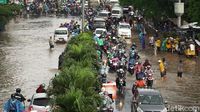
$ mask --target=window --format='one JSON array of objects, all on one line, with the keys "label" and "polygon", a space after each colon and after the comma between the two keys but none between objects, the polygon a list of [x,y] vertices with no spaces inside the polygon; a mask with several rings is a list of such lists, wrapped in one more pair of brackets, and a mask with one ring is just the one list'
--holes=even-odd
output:
[{"label": "window", "polygon": [[101,34],[105,31],[102,30],[96,30],[96,34]]},{"label": "window", "polygon": [[99,13],[99,16],[103,17],[107,17],[109,15],[106,13]]},{"label": "window", "polygon": [[49,104],[49,100],[51,99],[48,98],[36,98],[38,99],[34,99],[33,104],[34,105],[43,106],[47,106]]},{"label": "window", "polygon": [[120,11],[118,10],[112,10],[112,14],[120,14]]},{"label": "window", "polygon": [[141,104],[154,105],[163,105],[163,100],[161,96],[159,95],[140,95],[139,98],[139,103]]},{"label": "window", "polygon": [[128,25],[120,25],[119,28],[131,29],[130,28],[130,26]]},{"label": "window", "polygon": [[56,29],[55,34],[66,35],[67,34],[67,30],[57,30]]}]

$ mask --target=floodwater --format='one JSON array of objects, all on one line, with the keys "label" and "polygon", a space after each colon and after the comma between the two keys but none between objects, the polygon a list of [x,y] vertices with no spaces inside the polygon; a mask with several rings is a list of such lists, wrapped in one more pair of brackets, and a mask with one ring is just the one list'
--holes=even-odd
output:
[{"label": "floodwater", "polygon": [[38,18],[19,18],[10,21],[6,28],[5,32],[0,33],[0,105],[2,109],[2,103],[6,101],[10,96],[10,94],[14,93],[16,88],[19,87],[22,89],[22,94],[24,94],[27,99],[31,98],[36,89],[40,84],[44,83],[48,86],[50,79],[54,76],[57,71],[58,62],[58,58],[62,51],[64,51],[65,46],[64,44],[60,45],[56,45],[54,49],[50,51],[48,40],[50,36],[53,36],[54,30],[59,27],[60,23],[69,22],[72,18],[67,19],[63,18],[49,17],[42,17]]},{"label": "floodwater", "polygon": [[[146,48],[148,49],[143,50],[141,49],[141,45],[138,44],[139,48],[139,52],[141,55],[141,62],[144,62],[145,59],[149,59],[153,66],[153,69],[155,73],[154,75],[155,79],[154,83],[154,87],[159,90],[164,98],[168,103],[168,106],[175,107],[173,106],[181,105],[186,107],[197,106],[198,106],[198,112],[200,111],[200,61],[200,57],[188,58],[182,55],[178,55],[177,53],[172,54],[171,52],[158,52],[158,54],[156,57],[154,54],[153,48],[149,47]],[[165,58],[167,63],[167,80],[165,81],[160,80],[160,75],[158,63],[158,60],[164,58]],[[183,60],[184,68],[183,77],[180,81],[177,77],[177,65],[180,59]],[[139,39],[137,38],[133,40],[136,41],[134,42],[139,43]]]},{"label": "floodwater", "polygon": [[[49,36],[52,36],[54,31],[60,24],[60,23],[69,22],[72,18],[67,19],[63,18],[49,17],[41,17],[39,18],[19,18],[15,20],[10,21],[6,28],[5,32],[0,33],[0,105],[2,108],[2,103],[6,101],[10,96],[10,94],[15,92],[15,88],[20,87],[22,90],[22,94],[24,94],[28,100],[35,91],[39,84],[44,83],[47,85],[51,79],[57,71],[58,57],[64,49],[66,45],[56,45],[54,50],[50,50],[48,43]],[[178,56],[177,54],[165,53],[158,53],[158,56],[154,56],[152,47],[142,51],[139,44],[139,54],[141,55],[141,62],[143,62],[147,57],[153,65],[154,75],[155,76],[154,87],[160,91],[164,99],[168,101],[168,105],[175,106],[175,105],[196,106],[200,106],[200,68],[200,58],[189,59],[182,56]],[[131,88],[135,78],[132,76],[128,75],[126,80],[127,82],[125,96],[121,96],[116,100],[115,105],[116,111],[126,112],[130,112],[131,99],[132,97]],[[167,73],[167,77],[168,77],[166,81],[161,81],[158,66],[157,60],[165,56],[168,66]],[[176,76],[178,59],[182,59],[184,63],[184,72],[182,80],[178,80]],[[115,80],[115,74],[109,74],[109,79]],[[138,44],[138,39],[136,38],[133,40]]]}]

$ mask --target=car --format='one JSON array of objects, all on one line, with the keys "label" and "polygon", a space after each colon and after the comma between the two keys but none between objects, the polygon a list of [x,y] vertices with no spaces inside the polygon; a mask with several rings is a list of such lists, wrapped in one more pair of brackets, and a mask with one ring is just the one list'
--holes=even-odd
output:
[{"label": "car", "polygon": [[119,4],[119,0],[109,0],[109,2],[111,5],[112,6],[117,3]]},{"label": "car", "polygon": [[46,94],[48,93],[35,93],[32,97],[32,98],[27,101],[31,103],[30,104],[28,108],[28,111],[26,112],[50,112],[51,111],[51,107],[49,101],[50,103],[50,97]]},{"label": "car", "polygon": [[111,13],[109,11],[105,10],[101,10],[98,14],[98,17],[104,18],[106,20],[109,16]]},{"label": "car", "polygon": [[105,28],[106,24],[106,20],[103,18],[96,17],[95,19],[94,17],[94,29],[97,28]]},{"label": "car", "polygon": [[69,37],[69,33],[68,28],[62,27],[61,28],[57,28],[54,33],[54,41],[57,42],[67,42],[67,41]]},{"label": "car", "polygon": [[121,7],[115,6],[117,7],[113,7],[111,13],[113,14],[110,16],[114,17],[119,18],[123,16],[123,11]]},{"label": "car", "polygon": [[167,103],[164,103],[163,99],[159,91],[154,89],[140,88],[139,87],[136,91],[136,93],[133,98],[133,100],[131,106],[131,111],[134,112],[167,112],[167,109],[165,105]]},{"label": "car", "polygon": [[107,30],[104,28],[96,28],[95,32],[94,33],[95,35],[99,37],[102,33],[107,33]]},{"label": "car", "polygon": [[116,82],[112,81],[107,81],[107,82],[102,84],[102,88],[105,88],[105,91],[107,91],[110,97],[114,100],[117,98],[117,89]]},{"label": "car", "polygon": [[119,23],[117,30],[118,37],[123,37],[131,39],[130,38],[132,37],[131,32],[131,28],[129,24],[124,22],[125,23]]}]

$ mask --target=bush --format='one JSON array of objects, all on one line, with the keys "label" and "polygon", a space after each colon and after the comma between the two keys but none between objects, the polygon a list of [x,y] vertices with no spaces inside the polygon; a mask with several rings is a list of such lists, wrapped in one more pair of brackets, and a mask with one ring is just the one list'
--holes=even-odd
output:
[{"label": "bush", "polygon": [[[24,8],[22,6],[15,4],[9,4],[7,5],[0,5],[0,32],[3,28],[4,29],[5,24],[9,21],[9,19],[13,17],[15,14],[19,13],[21,8]],[[15,12],[17,13],[14,13]]]},{"label": "bush", "polygon": [[52,86],[50,89],[49,94],[53,94],[55,97],[55,105],[59,107],[55,110],[57,111],[66,112],[95,112],[97,111],[97,107],[100,103],[101,99],[99,95],[95,90],[99,87],[98,82],[97,75],[98,69],[96,63],[97,63],[96,56],[96,52],[94,40],[92,38],[92,33],[82,33],[75,38],[73,38],[69,41],[64,53],[65,53],[64,59],[64,63],[62,66],[61,73],[60,71],[59,75],[52,79]]}]

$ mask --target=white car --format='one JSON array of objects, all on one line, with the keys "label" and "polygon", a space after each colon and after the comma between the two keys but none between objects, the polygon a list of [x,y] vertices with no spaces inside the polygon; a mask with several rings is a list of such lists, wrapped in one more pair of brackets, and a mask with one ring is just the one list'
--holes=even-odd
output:
[{"label": "white car", "polygon": [[117,31],[118,37],[132,38],[130,37],[132,37],[131,32],[131,28],[129,24],[127,23],[119,23],[119,25]]},{"label": "white car", "polygon": [[30,103],[29,107],[28,108],[28,112],[50,112],[51,110],[50,104],[49,103],[50,99],[48,95],[46,94],[48,93],[37,93],[33,95],[32,98],[28,100]]},{"label": "white car", "polygon": [[111,13],[112,13],[112,17],[121,18],[119,17],[123,16],[123,11],[121,7],[115,6],[117,7],[113,7]]},{"label": "white car", "polygon": [[99,35],[100,37],[102,33],[107,33],[107,30],[104,28],[96,28],[95,32],[94,33],[95,35],[99,37]]},{"label": "white car", "polygon": [[106,10],[103,10],[99,12],[98,17],[106,19],[108,18],[109,14],[112,14],[110,12]]},{"label": "white car", "polygon": [[63,27],[61,28],[57,28],[54,33],[54,41],[57,42],[67,42],[67,41],[69,37],[69,35],[68,28]]}]

